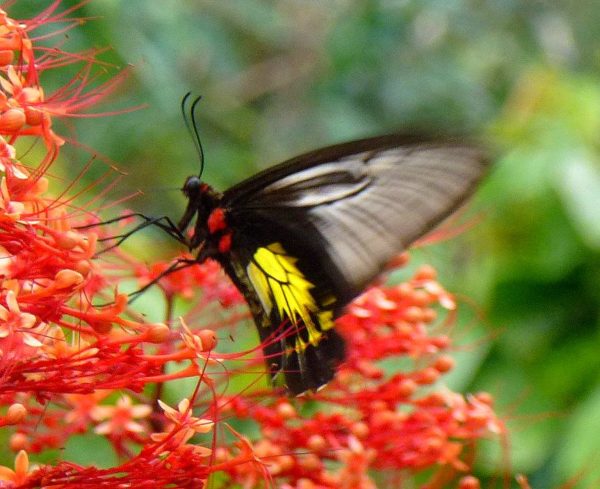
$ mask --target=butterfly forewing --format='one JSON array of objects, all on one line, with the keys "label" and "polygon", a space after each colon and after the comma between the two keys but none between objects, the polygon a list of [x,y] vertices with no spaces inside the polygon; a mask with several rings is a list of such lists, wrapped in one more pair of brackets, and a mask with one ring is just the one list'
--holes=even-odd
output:
[{"label": "butterfly forewing", "polygon": [[321,154],[333,159],[326,161],[317,152],[306,155],[304,168],[300,168],[301,156],[270,171],[278,177],[270,182],[269,170],[263,174],[263,187],[258,186],[256,177],[225,192],[225,201],[232,200],[231,212],[240,221],[268,219],[280,223],[289,240],[295,240],[310,250],[314,260],[336,277],[340,302],[346,302],[363,290],[393,257],[444,219],[464,201],[483,174],[486,164],[482,152],[472,146],[450,141],[411,141],[406,144],[402,138],[386,137],[326,148]]}]

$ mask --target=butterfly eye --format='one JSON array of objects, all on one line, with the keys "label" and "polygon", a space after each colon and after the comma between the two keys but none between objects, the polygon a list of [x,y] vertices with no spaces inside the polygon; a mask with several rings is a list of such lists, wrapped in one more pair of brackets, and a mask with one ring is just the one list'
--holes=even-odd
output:
[{"label": "butterfly eye", "polygon": [[182,189],[185,196],[189,198],[190,197],[198,194],[201,186],[201,181],[199,177],[195,176],[189,176],[186,180]]}]

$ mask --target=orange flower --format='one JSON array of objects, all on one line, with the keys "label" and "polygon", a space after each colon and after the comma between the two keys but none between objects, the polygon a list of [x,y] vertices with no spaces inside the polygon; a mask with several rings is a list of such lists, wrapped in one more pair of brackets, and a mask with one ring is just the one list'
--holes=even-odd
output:
[{"label": "orange flower", "polygon": [[[29,459],[26,451],[21,449],[15,458],[14,471],[6,467],[0,466],[0,481],[6,481],[16,485],[24,484],[27,480],[29,473]],[[1,487],[5,484],[0,484]]]},{"label": "orange flower", "polygon": [[[214,423],[207,419],[193,417],[189,399],[185,398],[179,402],[177,409],[171,407],[162,401],[158,400],[159,405],[163,410],[167,419],[169,419],[173,424],[171,428],[164,432],[151,434],[151,438],[154,442],[161,443],[166,443],[165,449],[174,450],[178,450],[186,446],[187,441],[197,433],[206,433],[212,430]],[[211,455],[212,450],[204,447],[194,446],[193,449],[197,456],[207,457]]]},{"label": "orange flower", "polygon": [[143,404],[133,405],[131,398],[123,394],[114,406],[105,405],[93,407],[90,414],[93,420],[102,422],[96,426],[94,430],[97,434],[119,436],[126,432],[135,433],[141,433],[146,430],[146,426],[134,420],[148,417],[152,411],[151,407]]},{"label": "orange flower", "polygon": [[21,311],[14,290],[9,290],[6,294],[6,307],[0,304],[0,339],[7,338],[10,334],[13,339],[18,338],[28,346],[36,348],[42,346],[42,342],[38,339],[47,326],[43,323],[37,323],[37,319],[35,315]]}]

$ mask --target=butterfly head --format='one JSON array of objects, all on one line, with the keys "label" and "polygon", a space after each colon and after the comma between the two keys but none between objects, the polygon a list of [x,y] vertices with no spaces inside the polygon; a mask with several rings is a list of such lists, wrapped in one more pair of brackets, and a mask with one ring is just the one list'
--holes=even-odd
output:
[{"label": "butterfly head", "polygon": [[205,240],[207,234],[202,224],[215,206],[215,199],[216,193],[206,184],[202,182],[201,178],[204,167],[204,153],[199,134],[196,118],[196,108],[202,96],[197,97],[192,101],[190,107],[188,104],[191,94],[189,91],[183,98],[181,104],[181,110],[185,124],[197,150],[200,162],[200,170],[198,176],[194,175],[187,177],[181,190],[189,202],[184,213],[177,226],[182,234],[187,229],[195,215],[197,215],[196,225],[189,241],[188,245],[191,251],[201,245]]},{"label": "butterfly head", "polygon": [[188,244],[190,250],[196,249],[205,241],[209,234],[207,226],[208,219],[213,210],[219,206],[221,195],[206,183],[202,182],[199,176],[191,176],[186,179],[181,190],[188,201],[185,211],[177,226],[182,233],[187,229],[196,215],[196,222]]},{"label": "butterfly head", "polygon": [[202,185],[207,185],[202,183],[200,177],[194,175],[186,178],[186,180],[182,188],[182,192],[188,200],[196,200],[200,194]]}]

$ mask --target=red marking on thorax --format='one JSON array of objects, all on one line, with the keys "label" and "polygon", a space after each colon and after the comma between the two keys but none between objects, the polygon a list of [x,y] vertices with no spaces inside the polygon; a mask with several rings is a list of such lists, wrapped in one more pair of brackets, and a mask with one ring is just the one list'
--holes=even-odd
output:
[{"label": "red marking on thorax", "polygon": [[207,221],[208,229],[211,234],[213,234],[218,231],[225,229],[227,226],[224,208],[215,208],[210,214]]},{"label": "red marking on thorax", "polygon": [[227,233],[220,238],[218,246],[219,252],[224,254],[225,253],[229,252],[231,247],[231,239],[232,241],[231,233]]}]

